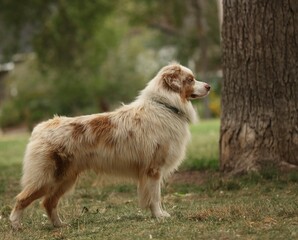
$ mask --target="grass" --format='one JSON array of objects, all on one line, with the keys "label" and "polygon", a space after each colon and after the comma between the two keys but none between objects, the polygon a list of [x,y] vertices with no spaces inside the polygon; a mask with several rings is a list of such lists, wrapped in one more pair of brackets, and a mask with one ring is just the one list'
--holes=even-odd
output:
[{"label": "grass", "polygon": [[188,156],[182,167],[184,172],[191,170],[200,170],[189,177],[196,178],[204,178],[201,184],[195,184],[190,181],[181,180],[164,185],[163,192],[163,204],[172,217],[162,221],[152,219],[148,211],[140,210],[137,205],[136,190],[135,185],[122,182],[116,185],[98,186],[98,177],[91,173],[83,175],[76,188],[75,192],[66,197],[61,201],[60,210],[62,218],[68,222],[70,226],[60,229],[53,229],[45,216],[45,212],[39,205],[38,200],[26,210],[23,220],[23,230],[18,232],[12,231],[8,221],[8,217],[13,205],[13,199],[20,189],[18,182],[21,174],[21,161],[28,136],[27,134],[0,137],[0,239],[110,239],[298,239],[298,174],[294,173],[287,175],[271,174],[252,174],[245,176],[226,179],[217,172],[218,166],[217,147],[219,122],[215,121],[203,122],[191,128],[193,138],[188,150]]},{"label": "grass", "polygon": [[192,138],[190,143],[188,147],[187,156],[187,160],[182,164],[181,169],[194,170],[202,170],[209,169],[218,170],[219,166],[218,156],[219,156],[218,148],[219,130],[219,120],[214,120],[204,121],[198,124],[191,126]]}]

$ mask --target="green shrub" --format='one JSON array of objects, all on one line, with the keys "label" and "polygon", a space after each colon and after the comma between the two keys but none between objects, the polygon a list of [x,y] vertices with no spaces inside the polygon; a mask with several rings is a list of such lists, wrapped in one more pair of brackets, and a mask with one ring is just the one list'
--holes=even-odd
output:
[{"label": "green shrub", "polygon": [[23,120],[21,116],[21,112],[18,109],[15,102],[11,101],[5,101],[2,105],[0,112],[0,127],[3,128],[11,127],[16,125],[20,124]]}]

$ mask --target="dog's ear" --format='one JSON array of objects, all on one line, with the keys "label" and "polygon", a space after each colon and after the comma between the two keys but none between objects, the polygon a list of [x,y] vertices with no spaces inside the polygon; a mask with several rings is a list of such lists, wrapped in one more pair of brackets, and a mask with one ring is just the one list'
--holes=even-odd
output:
[{"label": "dog's ear", "polygon": [[179,77],[181,73],[181,69],[179,65],[175,65],[173,66],[169,66],[165,68],[163,75],[162,73],[162,78],[164,82],[165,85],[172,90],[176,92],[180,92],[181,91],[182,83]]}]

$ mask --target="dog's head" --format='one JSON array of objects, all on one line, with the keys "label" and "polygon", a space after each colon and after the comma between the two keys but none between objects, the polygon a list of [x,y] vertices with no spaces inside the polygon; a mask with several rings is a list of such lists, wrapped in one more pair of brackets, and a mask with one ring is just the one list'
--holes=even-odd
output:
[{"label": "dog's head", "polygon": [[171,91],[180,94],[182,100],[187,101],[195,99],[202,98],[208,95],[211,87],[207,83],[201,82],[196,80],[191,70],[177,63],[173,63],[161,69],[160,73],[161,75],[162,87],[169,91]]}]

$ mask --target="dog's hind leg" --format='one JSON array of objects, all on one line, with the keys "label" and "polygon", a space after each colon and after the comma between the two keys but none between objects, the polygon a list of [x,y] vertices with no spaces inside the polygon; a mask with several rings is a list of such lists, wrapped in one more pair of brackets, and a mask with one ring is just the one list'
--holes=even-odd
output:
[{"label": "dog's hind leg", "polygon": [[38,189],[30,189],[29,187],[25,187],[25,188],[21,193],[17,195],[16,199],[17,199],[16,203],[11,213],[9,218],[14,229],[20,229],[21,227],[20,221],[21,219],[22,214],[25,208],[30,205],[33,201],[39,198],[40,198],[46,194],[49,188],[44,186]]},{"label": "dog's hind leg", "polygon": [[66,192],[72,188],[76,181],[77,177],[78,176],[74,176],[66,179],[57,184],[57,187],[54,188],[52,192],[45,196],[45,198],[43,202],[43,204],[46,210],[48,216],[52,223],[54,227],[60,227],[64,225],[65,225],[61,220],[59,217],[57,210],[57,206],[60,199]]},{"label": "dog's hind leg", "polygon": [[162,209],[161,202],[161,179],[159,171],[159,169],[150,169],[139,181],[138,190],[139,196],[139,200],[141,207],[146,208],[150,208],[153,217],[160,218],[166,217],[170,217],[170,216],[167,212]]}]

